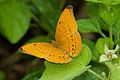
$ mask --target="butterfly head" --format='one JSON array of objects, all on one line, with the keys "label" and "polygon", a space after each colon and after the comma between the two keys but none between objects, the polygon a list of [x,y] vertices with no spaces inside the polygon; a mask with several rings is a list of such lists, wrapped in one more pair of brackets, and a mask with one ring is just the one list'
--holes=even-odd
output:
[{"label": "butterfly head", "polygon": [[21,53],[25,53],[24,49],[22,47],[17,50]]}]

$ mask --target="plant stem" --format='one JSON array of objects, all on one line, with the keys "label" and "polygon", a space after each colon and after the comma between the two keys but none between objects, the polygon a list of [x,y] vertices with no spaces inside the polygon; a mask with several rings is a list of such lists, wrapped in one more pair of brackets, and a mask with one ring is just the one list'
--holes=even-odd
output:
[{"label": "plant stem", "polygon": [[90,69],[88,69],[89,72],[96,76],[100,79],[103,80],[103,78],[99,75]]},{"label": "plant stem", "polygon": [[108,62],[103,63],[111,70],[115,69],[117,67],[110,61]]},{"label": "plant stem", "polygon": [[120,37],[119,34],[120,36],[119,31],[119,26],[116,26],[115,28],[116,32],[114,33],[117,34],[113,36],[115,36],[115,42],[116,44],[120,44],[119,41]]},{"label": "plant stem", "polygon": [[113,40],[112,35],[112,26],[110,26],[109,30],[109,34],[111,41]]},{"label": "plant stem", "polygon": [[105,38],[106,38],[106,35],[102,32],[100,32],[101,36]]}]

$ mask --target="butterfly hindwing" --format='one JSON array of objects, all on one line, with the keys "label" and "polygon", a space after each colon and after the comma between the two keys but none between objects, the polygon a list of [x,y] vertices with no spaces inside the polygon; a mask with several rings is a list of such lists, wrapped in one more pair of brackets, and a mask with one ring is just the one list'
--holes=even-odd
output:
[{"label": "butterfly hindwing", "polygon": [[77,24],[73,14],[73,10],[72,6],[67,6],[61,15],[58,22],[56,29],[56,37],[55,35],[56,40],[60,45],[63,49],[64,50],[66,50],[66,53],[71,56],[74,57],[78,55],[80,51],[82,46],[81,43],[81,37],[78,31],[77,30]]}]

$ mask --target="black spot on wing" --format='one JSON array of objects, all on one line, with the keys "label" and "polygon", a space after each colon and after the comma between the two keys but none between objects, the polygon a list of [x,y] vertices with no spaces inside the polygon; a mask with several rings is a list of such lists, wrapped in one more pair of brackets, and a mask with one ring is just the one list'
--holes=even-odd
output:
[{"label": "black spot on wing", "polygon": [[33,45],[35,46],[37,44],[34,43]]},{"label": "black spot on wing", "polygon": [[48,55],[51,56],[51,54]]},{"label": "black spot on wing", "polygon": [[61,24],[62,22],[61,21],[57,24]]}]

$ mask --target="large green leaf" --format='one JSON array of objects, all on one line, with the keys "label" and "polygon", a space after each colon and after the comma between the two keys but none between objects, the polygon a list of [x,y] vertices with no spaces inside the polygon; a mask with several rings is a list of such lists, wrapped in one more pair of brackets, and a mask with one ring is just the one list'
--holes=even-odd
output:
[{"label": "large green leaf", "polygon": [[112,25],[112,27],[114,23],[115,25],[120,19],[119,12],[120,14],[120,8],[119,10],[120,6],[120,5],[116,5],[114,6],[101,6],[100,9],[100,15],[103,20],[110,26]]},{"label": "large green leaf", "polygon": [[107,31],[108,29],[108,24],[106,24],[106,22],[101,18],[100,13],[100,6],[104,6],[101,4],[99,4],[91,2],[87,2],[87,8],[88,16],[91,18],[95,18],[99,23],[101,28]]},{"label": "large green leaf", "polygon": [[87,2],[87,9],[88,15],[90,18],[94,18],[98,20],[100,17],[99,12],[99,8],[100,4],[96,4],[91,2]]},{"label": "large green leaf", "polygon": [[30,16],[29,8],[27,4],[22,0],[22,1],[15,0],[5,1],[7,0],[0,2],[0,33],[6,37],[11,43],[17,43],[24,35],[28,29],[29,28]]},{"label": "large green leaf", "polygon": [[[30,72],[21,80],[38,80],[41,76],[43,72],[45,69],[45,64],[44,66],[43,62],[39,62],[39,64],[37,63],[37,65],[33,66],[35,67],[29,70]],[[37,61],[33,62],[36,63]],[[39,59],[39,61],[40,61],[40,60]],[[33,70],[33,71],[32,72],[32,70]]]},{"label": "large green leaf", "polygon": [[109,7],[101,7],[100,10],[100,15],[103,20],[110,26],[114,24],[115,22],[115,15],[113,11],[111,10],[112,8],[109,9]]},{"label": "large green leaf", "polygon": [[[107,76],[108,72],[108,68],[106,66],[95,63],[90,64],[92,65],[92,68],[88,69],[91,70],[100,75],[100,76],[104,76],[102,74],[102,72],[105,72]],[[89,71],[86,71],[86,72],[79,76],[72,80],[102,80],[100,79]],[[105,80],[107,79],[102,79]]]},{"label": "large green leaf", "polygon": [[87,47],[84,43],[82,49],[82,50],[79,55],[75,58],[73,58],[72,62],[71,62],[67,64],[56,64],[48,62],[45,62],[46,68],[42,76],[39,80],[71,80],[75,77],[83,73],[89,68],[91,67],[89,66],[87,66],[91,59],[91,52],[89,48],[90,47]]},{"label": "large green leaf", "polygon": [[41,74],[41,70],[38,70],[34,72],[30,74],[29,74],[22,79],[23,80],[36,80],[37,79],[38,80],[42,73]]},{"label": "large green leaf", "polygon": [[84,44],[89,45],[87,46],[91,49],[92,53],[92,61],[98,62],[99,60],[100,55],[97,49],[95,49],[95,43],[92,41],[87,39],[83,39],[83,43],[86,43]]},{"label": "large green leaf", "polygon": [[114,6],[113,10],[114,8],[115,18],[116,20],[115,25],[111,28],[113,28],[113,33],[115,42],[120,44],[120,30],[119,32],[120,28],[120,16],[119,15],[120,11],[119,7],[120,9],[120,5],[118,5]]},{"label": "large green leaf", "polygon": [[100,52],[98,53],[104,54],[104,46],[106,43],[108,47],[113,48],[114,42],[110,40],[112,39],[108,38],[99,38],[96,43],[96,49]]},{"label": "large green leaf", "polygon": [[120,44],[120,30],[119,32],[120,28],[120,19],[116,24],[116,25],[117,26],[113,27],[113,31],[114,39],[117,44]]},{"label": "large green leaf", "polygon": [[[47,0],[50,1],[55,10],[61,9],[63,8],[65,1],[64,0],[60,1],[62,0]],[[60,11],[61,10],[59,10],[59,11]]]},{"label": "large green leaf", "polygon": [[109,68],[110,72],[110,74],[109,79],[112,80],[120,80],[120,75],[119,77],[120,71],[120,65],[118,65],[120,64],[116,65],[111,62],[105,62],[105,65]]},{"label": "large green leaf", "polygon": [[77,21],[78,23],[78,30],[81,32],[96,32],[101,33],[101,31],[102,33],[101,28],[98,21],[94,19],[82,19]]},{"label": "large green leaf", "polygon": [[59,15],[63,7],[64,1],[55,0],[57,1],[51,0],[34,0],[33,2],[34,4],[38,9],[40,13],[39,18],[39,25],[43,28],[48,32],[52,34],[54,33],[56,25],[57,25],[57,20],[58,22]]}]

